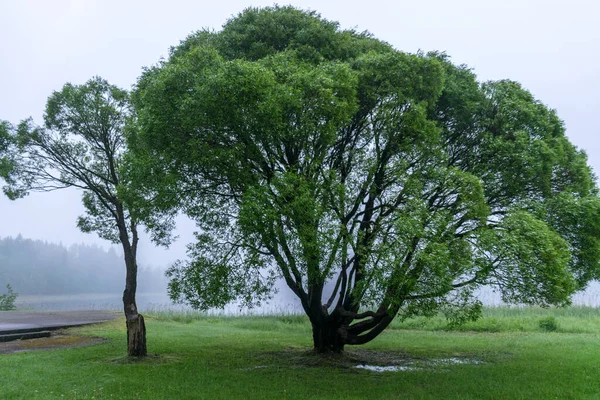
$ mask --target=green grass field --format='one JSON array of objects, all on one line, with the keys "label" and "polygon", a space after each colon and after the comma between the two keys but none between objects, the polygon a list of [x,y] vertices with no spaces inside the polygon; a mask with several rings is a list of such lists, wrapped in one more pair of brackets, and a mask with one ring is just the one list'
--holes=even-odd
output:
[{"label": "green grass field", "polygon": [[[57,398],[80,399],[242,399],[246,398],[291,399],[600,399],[600,311],[592,308],[575,308],[556,310],[499,308],[486,310],[481,320],[451,331],[443,319],[398,321],[385,333],[367,346],[350,347],[344,356],[317,357],[310,352],[310,327],[306,319],[300,316],[218,317],[192,313],[156,313],[147,315],[149,352],[157,355],[140,362],[131,362],[125,356],[125,333],[123,321],[70,330],[69,333],[105,337],[107,342],[93,346],[0,355],[0,399],[36,399]],[[416,367],[394,372],[375,372],[356,368],[357,363],[374,365],[410,365]],[[477,363],[448,363],[443,360],[473,361]]]}]

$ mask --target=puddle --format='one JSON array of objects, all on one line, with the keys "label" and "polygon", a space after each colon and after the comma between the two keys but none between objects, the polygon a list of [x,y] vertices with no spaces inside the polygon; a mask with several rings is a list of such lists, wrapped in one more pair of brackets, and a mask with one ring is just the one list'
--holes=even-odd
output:
[{"label": "puddle", "polygon": [[433,365],[478,365],[484,363],[480,360],[467,358],[459,358],[453,357],[455,358],[436,359],[430,360],[429,363]]},{"label": "puddle", "polygon": [[262,369],[270,367],[266,365],[256,365],[256,366],[245,368],[240,369],[246,371],[251,370],[255,370]]},{"label": "puddle", "polygon": [[355,368],[364,369],[375,372],[388,372],[411,371],[415,371],[445,367],[453,365],[478,365],[483,364],[483,361],[470,358],[460,358],[455,357],[451,358],[447,358],[413,361],[407,363],[403,365],[390,365],[386,366],[362,364],[356,365]]},{"label": "puddle", "polygon": [[401,366],[400,365],[394,366],[383,366],[365,365],[362,364],[355,366],[355,368],[364,369],[371,371],[378,372],[390,372],[407,371],[411,371],[420,370],[423,368],[417,368],[419,367],[405,365]]}]

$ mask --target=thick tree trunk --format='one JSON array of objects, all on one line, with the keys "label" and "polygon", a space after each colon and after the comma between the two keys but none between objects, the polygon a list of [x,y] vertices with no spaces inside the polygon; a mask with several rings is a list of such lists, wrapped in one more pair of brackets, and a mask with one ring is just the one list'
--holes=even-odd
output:
[{"label": "thick tree trunk", "polygon": [[137,317],[133,319],[127,319],[126,323],[127,325],[127,331],[128,353],[129,356],[139,357],[143,357],[147,355],[146,339],[146,335],[144,319],[141,314],[137,314]]},{"label": "thick tree trunk", "polygon": [[343,351],[345,342],[338,329],[340,326],[338,322],[334,321],[330,322],[325,322],[318,324],[312,323],[314,350],[320,353],[326,353],[333,352],[338,353]]},{"label": "thick tree trunk", "polygon": [[147,355],[146,336],[146,330],[143,316],[138,313],[135,298],[136,278],[130,278],[131,274],[128,268],[126,282],[126,288],[123,295],[124,311],[126,319],[127,333],[128,356],[143,357]]},{"label": "thick tree trunk", "polygon": [[127,340],[128,356],[143,357],[147,355],[146,336],[145,322],[143,316],[137,312],[137,307],[135,301],[135,290],[133,292],[126,287],[123,295],[124,309],[126,319],[127,335]]}]

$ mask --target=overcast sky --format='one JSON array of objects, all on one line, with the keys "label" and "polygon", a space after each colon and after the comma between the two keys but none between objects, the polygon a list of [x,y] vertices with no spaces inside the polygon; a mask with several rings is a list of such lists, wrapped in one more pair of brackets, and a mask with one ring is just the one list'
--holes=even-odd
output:
[{"label": "overcast sky", "polygon": [[[434,50],[446,51],[456,63],[472,66],[480,80],[509,78],[520,82],[545,104],[556,110],[567,126],[567,134],[573,143],[587,151],[590,164],[600,172],[599,124],[597,116],[600,111],[600,3],[596,0],[515,0],[329,1],[291,1],[292,6],[319,11],[323,17],[340,22],[341,27],[368,31],[403,51]],[[0,0],[0,118],[15,123],[31,115],[40,124],[47,97],[66,83],[81,84],[96,74],[123,88],[130,88],[145,66],[151,65],[191,32],[206,27],[218,30],[226,20],[247,7],[273,5],[268,1],[236,1],[66,0]],[[69,244],[82,242],[107,245],[92,234],[79,233],[75,225],[76,217],[83,212],[79,194],[74,189],[46,194],[35,194],[13,203],[0,195],[0,237],[21,234],[25,237]],[[180,226],[180,239],[169,252],[141,242],[139,264],[163,266],[184,255],[185,243],[192,240],[193,224],[184,221]]]}]

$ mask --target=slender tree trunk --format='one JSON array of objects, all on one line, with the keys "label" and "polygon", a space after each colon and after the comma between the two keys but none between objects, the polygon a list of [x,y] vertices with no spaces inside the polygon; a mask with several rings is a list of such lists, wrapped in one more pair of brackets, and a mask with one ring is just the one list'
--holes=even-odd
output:
[{"label": "slender tree trunk", "polygon": [[135,299],[137,284],[137,265],[133,254],[129,251],[125,256],[126,265],[127,269],[126,274],[126,286],[123,295],[123,302],[127,328],[128,356],[143,357],[147,355],[146,336],[146,330],[143,316],[138,313]]},{"label": "slender tree trunk", "polygon": [[142,315],[138,313],[136,302],[137,278],[137,247],[138,241],[137,228],[134,220],[130,220],[131,242],[130,241],[122,207],[120,204],[117,208],[117,213],[119,217],[118,223],[120,234],[120,238],[123,248],[126,267],[126,282],[125,289],[123,293],[123,303],[126,320],[128,355],[136,357],[145,357],[147,354],[146,337],[146,331],[144,319]]},{"label": "slender tree trunk", "polygon": [[345,342],[339,331],[340,323],[337,321],[329,321],[331,322],[312,323],[313,336],[314,350],[320,353],[328,353],[333,352],[338,353],[343,351]]}]

